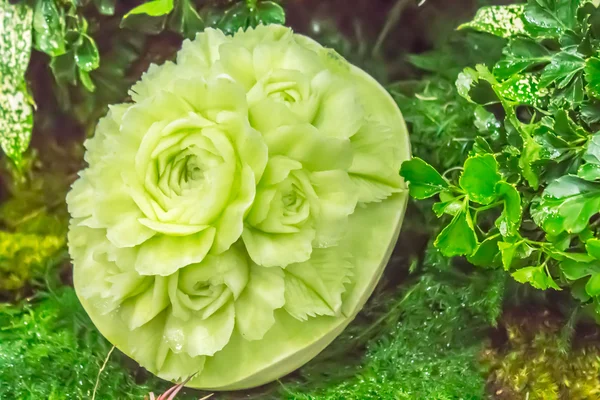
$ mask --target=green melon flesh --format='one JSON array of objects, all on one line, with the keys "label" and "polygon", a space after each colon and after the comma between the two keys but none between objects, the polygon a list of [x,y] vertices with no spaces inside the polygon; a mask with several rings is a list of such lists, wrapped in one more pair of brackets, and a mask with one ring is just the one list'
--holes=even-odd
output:
[{"label": "green melon flesh", "polygon": [[[365,207],[359,206],[350,218],[347,234],[338,247],[340,254],[352,254],[355,270],[352,284],[345,293],[342,316],[336,318],[327,316],[312,318],[309,323],[299,321],[291,317],[283,310],[276,311],[276,323],[261,341],[247,342],[235,331],[228,345],[207,361],[201,375],[189,382],[188,386],[216,390],[234,390],[256,387],[277,379],[295,370],[313,358],[335,339],[355,317],[372,293],[381,276],[396,243],[405,211],[408,197],[407,192],[394,195],[382,202],[369,204]],[[404,142],[402,160],[410,159],[410,145],[407,131],[403,118],[394,101],[384,88],[366,73],[356,67],[352,67],[364,99],[369,99],[367,112],[390,125]]]},{"label": "green melon flesh", "polygon": [[[294,319],[282,309],[275,311],[276,322],[261,341],[245,341],[235,329],[228,345],[212,357],[208,357],[202,373],[190,381],[186,386],[211,390],[235,390],[256,387],[280,378],[298,368],[313,358],[335,339],[355,317],[370,296],[383,272],[397,240],[407,203],[407,192],[403,191],[381,202],[358,206],[355,212],[350,218],[346,236],[337,248],[340,253],[353,255],[354,271],[352,281],[344,295],[342,315],[337,317],[324,316],[312,318],[305,322]],[[364,100],[367,114],[393,128],[394,132],[403,143],[401,161],[410,158],[409,138],[403,118],[391,96],[370,76],[356,67],[351,67],[351,72],[358,85],[361,96]],[[161,338],[126,338],[127,334],[119,330],[120,323],[113,321],[110,315],[100,315],[80,296],[82,303],[101,332],[124,353],[129,354],[133,342],[137,346],[143,346],[147,343],[155,342]]]}]

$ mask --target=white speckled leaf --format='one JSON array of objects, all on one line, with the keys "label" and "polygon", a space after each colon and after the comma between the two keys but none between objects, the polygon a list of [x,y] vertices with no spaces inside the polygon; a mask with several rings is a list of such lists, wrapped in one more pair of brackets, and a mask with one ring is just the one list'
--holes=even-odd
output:
[{"label": "white speckled leaf", "polygon": [[17,5],[10,5],[7,0],[0,0],[0,147],[18,166],[21,161],[21,155],[27,149],[31,136],[33,116],[32,111],[25,88],[24,75],[29,61],[31,49],[31,34],[32,10],[23,4]]},{"label": "white speckled leaf", "polygon": [[460,25],[458,29],[464,29],[468,28],[483,32],[489,33],[496,36],[507,38],[526,33],[523,21],[524,7],[523,3],[514,5],[481,7],[476,14],[473,20],[467,23]]}]

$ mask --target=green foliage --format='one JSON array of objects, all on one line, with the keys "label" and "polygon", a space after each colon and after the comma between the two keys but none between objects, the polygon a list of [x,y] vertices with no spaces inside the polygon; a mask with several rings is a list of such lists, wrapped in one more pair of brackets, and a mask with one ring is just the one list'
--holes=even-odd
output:
[{"label": "green foliage", "polygon": [[[504,267],[516,280],[542,290],[572,288],[574,296],[585,302],[599,304],[600,284],[596,244],[599,235],[597,214],[600,207],[599,136],[591,133],[598,130],[599,113],[595,93],[598,77],[595,56],[600,47],[598,19],[599,11],[596,6],[586,1],[531,0],[516,14],[516,6],[486,8],[477,14],[474,21],[463,26],[508,38],[502,59],[496,63],[479,64],[460,73],[456,82],[457,92],[475,107],[491,129],[477,135],[461,170],[453,169],[443,174],[447,181],[438,192],[430,192],[430,196],[439,195],[439,200],[432,208],[445,225],[435,243],[446,256],[466,256],[471,263],[484,267]],[[416,170],[409,174],[404,166],[401,174],[418,189],[429,182],[423,174],[433,175],[429,165],[412,161]],[[519,28],[516,32],[510,26]]]},{"label": "green foliage", "polygon": [[441,44],[438,48],[422,54],[409,56],[410,63],[428,74],[420,80],[399,82],[390,86],[390,90],[402,111],[411,132],[411,142],[413,153],[437,169],[446,170],[462,164],[478,135],[495,135],[501,125],[492,116],[481,107],[467,101],[457,93],[454,83],[459,72],[468,65],[476,63],[492,63],[499,59],[504,41],[491,36],[460,32]]},{"label": "green foliage", "polygon": [[153,0],[142,4],[129,11],[123,18],[121,22],[121,27],[126,28],[130,28],[142,32],[150,34],[156,34],[161,32],[166,29],[179,34],[186,38],[194,38],[198,32],[204,29],[204,22],[191,0]]},{"label": "green foliage", "polygon": [[[500,313],[504,281],[501,273],[486,274],[481,271],[457,272],[457,267],[431,246],[414,280],[399,293],[379,293],[358,318],[338,339],[319,356],[300,370],[301,380],[297,382],[283,382],[283,397],[289,399],[474,399],[484,398],[484,370],[478,365],[477,355],[482,349],[487,327],[494,322]],[[362,352],[360,346],[367,345],[366,355],[357,364],[356,359]]]},{"label": "green foliage", "polygon": [[484,352],[483,361],[491,368],[489,381],[498,399],[527,398],[533,400],[556,400],[560,399],[581,400],[596,399],[600,394],[600,349],[591,339],[579,338],[572,349],[567,352],[563,351],[563,333],[560,322],[548,312],[542,313],[531,315],[506,315],[505,328],[508,341],[498,348],[489,348]]},{"label": "green foliage", "polygon": [[[90,72],[98,68],[100,64],[100,59],[97,45],[88,32],[89,22],[79,11],[75,2],[60,2],[53,0],[35,0],[33,19],[33,31],[34,47],[38,50],[45,53],[51,57],[50,66],[58,83],[77,85],[79,81],[88,91],[94,91],[95,87],[89,75]],[[114,3],[103,1],[95,2],[104,13],[111,13],[114,9]]]},{"label": "green foliage", "polygon": [[505,6],[489,6],[480,8],[472,21],[459,26],[459,30],[469,28],[488,33],[502,37],[509,37],[525,33],[523,21],[524,7],[520,4]]},{"label": "green foliage", "polygon": [[[569,287],[575,297],[594,309],[600,287],[600,249],[595,212],[600,165],[600,136],[591,134],[600,128],[600,74],[598,10],[584,3],[576,20],[572,7],[580,1],[539,0],[523,6],[485,8],[469,23],[433,51],[407,57],[420,71],[417,79],[394,84],[390,88],[409,125],[414,154],[425,161],[413,160],[403,168],[415,197],[439,200],[430,213],[404,222],[406,231],[418,224],[430,234],[440,225],[453,228],[437,239],[438,250],[429,249],[423,269],[415,272],[400,290],[380,290],[357,319],[325,352],[294,375],[266,388],[280,392],[271,398],[310,399],[396,398],[451,399],[484,399],[484,371],[476,360],[486,336],[486,329],[499,315],[507,266],[515,279],[539,288]],[[35,1],[36,11],[48,16],[34,32],[36,48],[50,55],[58,84],[53,90],[63,112],[89,132],[108,104],[124,100],[127,89],[146,63],[164,59],[150,51],[166,34],[147,41],[143,33],[175,32],[184,37],[192,37],[206,25],[232,31],[262,22],[284,22],[282,7],[268,1],[201,2],[175,0],[163,15],[128,14],[123,25],[141,32],[118,28],[122,13],[98,20],[93,7],[103,15],[115,14],[115,0],[78,0],[76,9],[71,2]],[[33,399],[89,398],[99,370],[110,348],[82,311],[72,291],[67,290],[24,309],[14,306],[0,307],[0,398]],[[21,164],[29,174],[22,183],[3,170],[0,212],[0,245],[6,255],[0,261],[0,284],[14,291],[39,280],[49,267],[65,259],[57,243],[63,238],[66,221],[63,198],[77,168],[54,168],[74,156],[61,153],[50,162],[25,156]],[[597,348],[585,345],[566,355],[559,334],[529,321],[508,324],[509,343],[485,354],[494,372],[488,380],[499,398],[555,398],[589,399],[598,398]],[[136,386],[117,351],[100,377],[98,399],[141,399],[149,392],[165,391],[156,380]],[[330,40],[348,59],[386,69],[363,36],[355,46],[334,23]],[[62,128],[63,120],[42,107],[35,120],[44,133]],[[96,66],[95,43],[100,57],[99,67],[89,73],[94,93],[78,83],[80,64],[87,69]],[[214,398],[269,398],[260,392],[219,394]],[[496,268],[472,271],[461,259],[448,260],[441,253],[464,255],[472,265]],[[42,87],[40,101],[55,102],[48,86]],[[487,66],[466,70],[459,81],[460,95],[454,83],[463,68],[480,64]],[[404,272],[393,268],[389,274],[395,283]],[[43,138],[42,155],[54,147]],[[414,244],[411,230],[404,242]],[[473,29],[498,35],[476,34]],[[34,85],[45,79],[35,76]]]},{"label": "green foliage", "polygon": [[[521,218],[520,197],[515,187],[502,178],[498,171],[499,167],[494,155],[488,154],[470,156],[465,162],[463,171],[460,175],[457,186],[447,183],[436,193],[430,192],[429,197],[439,193],[442,200],[434,205],[434,210],[438,216],[445,214],[453,215],[451,222],[441,231],[436,240],[435,244],[445,256],[470,256],[475,260],[479,258],[478,250],[485,246],[487,251],[494,248],[492,240],[501,236],[509,238],[513,237],[516,228]],[[480,214],[493,208],[502,208],[502,212],[497,215],[495,226],[480,244],[475,228],[480,222]],[[425,177],[418,173],[407,174],[405,164],[402,168],[401,173],[410,183],[411,188],[414,184],[418,187],[426,184]],[[410,165],[416,163],[418,169],[422,171],[431,171],[431,166],[416,158],[410,161]],[[480,265],[484,267],[490,266],[494,261],[494,257],[485,257],[486,265]],[[496,253],[499,253],[496,241]]]},{"label": "green foliage", "polygon": [[285,13],[282,7],[276,1],[262,0],[248,0],[239,2],[227,10],[216,26],[230,35],[240,29],[246,29],[247,27],[256,26],[260,24],[285,24]]},{"label": "green foliage", "polygon": [[105,24],[100,31],[93,32],[93,36],[97,38],[100,46],[100,55],[102,62],[98,68],[90,73],[90,78],[96,89],[93,93],[79,87],[56,85],[54,94],[60,111],[64,112],[88,129],[90,134],[99,118],[106,114],[109,104],[121,102],[127,97],[127,91],[138,77],[130,72],[141,59],[147,42],[143,34],[119,28],[118,24]]},{"label": "green foliage", "polygon": [[[74,399],[91,399],[99,370],[112,346],[96,331],[80,305],[72,289],[65,289],[55,294],[50,294],[35,306],[27,305],[23,308],[11,306],[0,306],[0,368],[3,372],[0,382],[0,399],[30,400],[47,399],[53,400]],[[113,354],[102,374],[96,397],[100,399],[141,399],[151,390],[145,385],[137,385],[127,370],[120,365],[118,355]]]},{"label": "green foliage", "polygon": [[161,16],[169,14],[173,10],[174,4],[173,0],[151,0],[136,7],[128,12],[124,17],[123,17],[125,21],[129,16],[137,14],[145,14],[151,16]]},{"label": "green foliage", "polygon": [[33,120],[29,96],[26,90],[24,77],[29,61],[31,49],[31,34],[30,29],[32,18],[32,11],[24,5],[12,5],[6,0],[0,0],[0,45],[0,147],[18,168],[22,166],[22,154],[28,147],[30,142]]},{"label": "green foliage", "polygon": [[424,161],[418,158],[414,158],[402,164],[402,175],[413,184],[410,185],[410,193],[414,198],[421,199],[427,198],[439,193],[447,188],[448,184],[440,174],[432,167]]},{"label": "green foliage", "polygon": [[150,34],[156,34],[166,30],[174,32],[191,39],[206,26],[218,28],[228,34],[232,34],[240,29],[245,29],[262,24],[285,24],[285,11],[277,2],[268,0],[237,0],[230,3],[227,8],[207,7],[202,10],[197,10],[192,0],[150,0],[133,9],[122,18],[121,27],[129,28]]}]

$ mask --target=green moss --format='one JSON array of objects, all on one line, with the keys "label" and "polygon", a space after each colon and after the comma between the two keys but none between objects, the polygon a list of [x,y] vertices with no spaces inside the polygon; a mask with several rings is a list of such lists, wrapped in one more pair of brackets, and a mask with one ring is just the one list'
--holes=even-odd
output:
[{"label": "green moss", "polygon": [[35,275],[40,273],[45,261],[52,257],[64,246],[65,242],[64,238],[59,236],[45,236],[32,234],[10,233],[0,231],[0,290],[14,290],[19,289]]},{"label": "green moss", "polygon": [[61,148],[54,144],[49,143],[43,155],[26,154],[23,161],[27,164],[23,171],[15,171],[9,163],[0,164],[0,174],[3,178],[0,187],[0,192],[7,193],[0,205],[0,296],[10,298],[19,298],[30,293],[29,289],[44,279],[47,273],[66,260],[66,235],[68,223],[68,215],[65,202],[65,197],[70,185],[70,181],[79,164],[78,160],[82,149],[78,146]]},{"label": "green moss", "polygon": [[588,400],[600,398],[600,350],[597,339],[593,341],[584,337],[576,337],[572,349],[564,349],[564,339],[559,320],[548,312],[539,312],[528,315],[505,315],[505,325],[508,341],[500,347],[487,349],[484,354],[484,359],[492,369],[489,378],[491,389],[499,399],[526,398],[530,400],[551,400],[555,399]]},{"label": "green moss", "polygon": [[[13,306],[0,306],[0,399],[30,400],[40,400],[91,399],[94,386],[100,369],[111,347],[94,328],[82,309],[72,289],[67,288],[54,295],[50,295],[34,306],[28,305],[21,309]],[[113,354],[102,373],[96,399],[142,399],[149,391],[148,385],[137,385],[128,370],[120,365],[121,357],[117,354]]]}]

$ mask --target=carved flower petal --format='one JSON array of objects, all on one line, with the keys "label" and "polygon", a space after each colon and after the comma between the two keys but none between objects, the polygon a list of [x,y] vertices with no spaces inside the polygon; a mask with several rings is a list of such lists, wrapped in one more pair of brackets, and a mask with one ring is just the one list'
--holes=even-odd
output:
[{"label": "carved flower petal", "polygon": [[235,319],[233,301],[223,308],[206,319],[199,318],[192,316],[189,320],[185,321],[176,317],[172,313],[168,316],[165,324],[164,339],[174,353],[179,353],[184,352],[193,357],[204,355],[211,356],[224,347],[228,342],[234,327]]},{"label": "carved flower petal", "polygon": [[220,220],[215,224],[216,230],[215,243],[213,249],[214,254],[219,254],[229,249],[233,243],[239,239],[243,230],[243,220],[254,199],[256,187],[255,186],[254,174],[248,165],[242,169],[237,195],[229,204],[222,214]]},{"label": "carved flower petal", "polygon": [[310,124],[285,126],[265,134],[265,140],[266,140],[270,155],[283,155],[294,160],[301,162],[307,169],[316,171],[340,169],[347,169],[350,165],[352,161],[352,151],[349,139],[343,139],[326,137]]},{"label": "carved flower petal", "polygon": [[252,260],[259,265],[266,267],[284,267],[292,263],[305,261],[310,258],[312,251],[312,242],[315,236],[315,232],[313,228],[308,227],[295,233],[271,234],[246,226],[244,229],[242,237],[247,250]]},{"label": "carved flower petal", "polygon": [[154,275],[167,276],[188,265],[202,261],[212,246],[215,235],[215,228],[209,228],[195,234],[181,237],[176,236],[158,235],[145,242],[141,246],[136,260],[135,267],[136,271],[142,275]]},{"label": "carved flower petal", "polygon": [[353,186],[346,172],[337,170],[335,171],[325,171],[313,173],[310,178],[314,189],[318,199],[318,215],[315,216],[316,231],[315,244],[316,247],[329,247],[335,245],[346,231],[348,216],[354,212],[357,202],[357,195],[353,190]]},{"label": "carved flower petal", "polygon": [[197,233],[209,228],[209,225],[193,225],[191,224],[187,225],[183,224],[167,223],[156,221],[146,218],[140,218],[139,221],[141,224],[147,227],[156,232],[171,236],[185,236]]},{"label": "carved flower petal", "polygon": [[249,281],[239,299],[235,303],[236,324],[239,331],[244,338],[248,340],[260,340],[275,322],[274,314],[274,310],[282,307],[285,301],[284,292],[283,271],[279,268],[265,268],[252,263],[250,269],[250,274]]},{"label": "carved flower petal", "polygon": [[350,261],[350,257],[341,257],[338,251],[327,249],[315,249],[311,255],[311,259],[305,262],[289,265],[285,270],[286,292],[285,309],[293,316],[301,320],[306,320],[309,316],[324,315],[339,315],[342,304],[342,295],[345,290],[345,285],[350,283],[353,265]]}]

